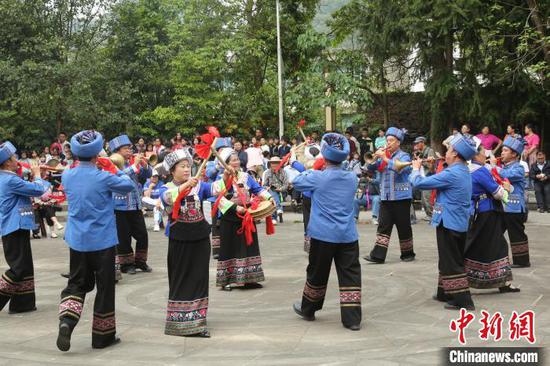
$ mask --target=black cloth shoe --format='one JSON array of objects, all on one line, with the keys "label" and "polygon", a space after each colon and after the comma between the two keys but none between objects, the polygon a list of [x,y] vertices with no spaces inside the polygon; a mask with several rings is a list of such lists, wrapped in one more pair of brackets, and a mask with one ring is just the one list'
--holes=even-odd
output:
[{"label": "black cloth shoe", "polygon": [[221,287],[220,290],[225,291],[232,291],[232,286],[230,285],[225,285]]},{"label": "black cloth shoe", "polygon": [[531,267],[531,264],[529,263],[524,265],[518,264],[513,264],[512,263],[511,268],[527,268]]},{"label": "black cloth shoe", "polygon": [[401,259],[404,262],[411,262],[415,260],[415,256],[408,256]]},{"label": "black cloth shoe", "polygon": [[263,285],[259,283],[247,283],[242,286],[243,289],[256,289],[263,288]]},{"label": "black cloth shoe", "polygon": [[66,273],[61,273],[60,275],[65,278],[68,278],[66,279],[70,278],[70,273],[68,272]]},{"label": "black cloth shoe", "polygon": [[499,287],[500,294],[501,293],[513,293],[522,291],[519,289],[521,288],[514,287],[510,284],[505,286]]},{"label": "black cloth shoe", "polygon": [[136,269],[134,265],[127,265],[129,266],[121,267],[121,272],[123,273],[127,273],[132,275],[136,274]]},{"label": "black cloth shoe", "polygon": [[355,324],[351,325],[344,325],[344,327],[350,330],[355,331],[359,331],[361,328],[360,324]]},{"label": "black cloth shoe", "polygon": [[293,304],[293,308],[296,314],[297,314],[305,320],[308,321],[314,321],[315,319],[315,315],[309,316],[306,315],[302,312],[301,307],[301,302],[297,302]]},{"label": "black cloth shoe", "polygon": [[465,308],[466,310],[473,311],[475,310],[475,306],[473,304],[464,306],[457,305],[457,304],[451,301],[448,301],[444,306],[445,309],[452,310],[460,310],[461,308]]},{"label": "black cloth shoe", "polygon": [[386,261],[375,258],[374,258],[369,255],[366,256],[362,258],[371,263],[378,264],[382,264]]},{"label": "black cloth shoe", "polygon": [[96,345],[92,344],[92,348],[97,349],[101,349],[109,347],[117,344],[120,343],[121,339],[119,337],[115,336],[111,342],[106,344]]},{"label": "black cloth shoe", "polygon": [[136,263],[135,267],[138,269],[142,270],[141,271],[149,273],[152,272],[152,268],[145,263]]},{"label": "black cloth shoe", "polygon": [[67,323],[61,323],[59,327],[59,331],[57,341],[57,348],[61,351],[65,352],[69,350],[70,348],[70,343],[72,331]]},{"label": "black cloth shoe", "polygon": [[32,235],[33,239],[41,239],[41,236],[39,234],[35,234],[33,233]]}]

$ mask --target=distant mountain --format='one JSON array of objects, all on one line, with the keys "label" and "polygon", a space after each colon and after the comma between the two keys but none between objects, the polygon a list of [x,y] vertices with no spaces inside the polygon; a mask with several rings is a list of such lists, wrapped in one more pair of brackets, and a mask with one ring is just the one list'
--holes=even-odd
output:
[{"label": "distant mountain", "polygon": [[313,21],[313,25],[316,30],[320,32],[328,32],[327,22],[331,19],[332,13],[334,12],[351,1],[352,0],[321,0],[318,11]]}]

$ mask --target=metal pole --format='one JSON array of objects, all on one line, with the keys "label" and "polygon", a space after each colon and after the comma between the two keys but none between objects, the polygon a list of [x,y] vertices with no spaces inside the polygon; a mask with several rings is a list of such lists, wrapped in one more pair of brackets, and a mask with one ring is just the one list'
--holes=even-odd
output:
[{"label": "metal pole", "polygon": [[282,73],[282,54],[281,50],[280,29],[280,24],[279,11],[280,7],[279,4],[279,0],[276,0],[276,17],[277,39],[277,58],[278,80],[278,93],[279,115],[279,138],[283,137],[284,131],[284,123],[283,106]]}]

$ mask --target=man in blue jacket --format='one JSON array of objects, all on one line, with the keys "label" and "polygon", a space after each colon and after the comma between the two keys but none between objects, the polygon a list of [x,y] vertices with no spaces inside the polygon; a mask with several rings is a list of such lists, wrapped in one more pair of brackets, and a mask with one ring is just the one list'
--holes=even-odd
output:
[{"label": "man in blue jacket", "polygon": [[[504,141],[501,154],[502,161],[504,166],[497,169],[503,179],[508,179],[513,187],[508,198],[508,204],[504,206],[504,230],[508,232],[512,255],[512,268],[530,267],[530,263],[528,242],[528,238],[525,232],[525,222],[527,218],[527,210],[524,192],[526,182],[524,169],[521,165],[518,160],[522,153],[524,148],[524,140],[509,136]],[[492,158],[491,164],[496,165],[496,159]]]},{"label": "man in blue jacket", "polygon": [[411,171],[410,166],[400,170],[396,169],[395,161],[406,162],[411,162],[410,155],[400,149],[400,144],[404,139],[405,131],[391,126],[386,133],[387,144],[385,149],[378,149],[374,155],[378,159],[367,166],[368,170],[373,172],[380,171],[380,205],[377,232],[374,248],[364,259],[372,263],[384,263],[387,253],[393,227],[395,225],[398,232],[401,254],[400,259],[407,262],[412,261],[416,258],[413,247],[413,235],[411,224],[410,215],[412,196],[412,189],[408,179]]},{"label": "man in blue jacket", "polygon": [[[136,156],[133,164],[129,164],[133,155],[132,144],[127,135],[122,135],[112,139],[109,143],[109,147],[112,152],[120,154],[125,160],[124,168],[122,171],[130,177],[134,184],[134,190],[126,194],[114,193],[113,196],[118,238],[117,255],[118,264],[122,273],[136,274],[136,268],[149,273],[153,270],[147,265],[148,249],[148,235],[142,211],[142,190],[139,181],[144,181],[151,176],[152,170],[150,166],[141,164],[141,155]],[[136,241],[136,245],[135,256],[132,246],[132,236]]]},{"label": "man in blue jacket", "polygon": [[96,166],[97,157],[103,146],[103,139],[100,133],[93,131],[83,131],[71,137],[71,151],[81,161],[78,166],[63,173],[62,180],[69,207],[65,238],[70,250],[70,276],[66,288],[62,291],[59,312],[60,325],[57,346],[61,351],[69,350],[72,331],[80,319],[86,293],[92,291],[97,282],[97,293],[95,299],[92,332],[92,348],[104,348],[118,342],[116,337],[115,306],[115,248],[118,242],[114,212],[113,193],[124,195],[134,190],[134,183],[129,177],[120,172],[116,175],[100,170]]},{"label": "man in blue jacket", "polygon": [[307,229],[307,235],[311,238],[306,280],[302,300],[293,305],[294,311],[303,318],[310,321],[315,319],[315,312],[322,308],[325,297],[332,261],[334,260],[338,276],[340,291],[341,319],[344,326],[351,330],[359,330],[361,321],[361,270],[359,260],[359,250],[358,237],[354,217],[354,199],[358,183],[357,177],[351,172],[343,170],[340,165],[349,156],[350,148],[348,140],[342,135],[334,133],[327,133],[322,137],[321,152],[326,162],[326,168],[322,171],[309,170],[301,173],[293,181],[294,188],[302,192],[311,191],[311,214]]},{"label": "man in blue jacket", "polygon": [[471,296],[467,276],[464,265],[464,253],[469,222],[471,205],[472,185],[470,173],[466,162],[477,154],[474,141],[457,134],[451,141],[445,157],[448,167],[440,173],[429,176],[422,176],[420,171],[422,164],[422,159],[413,160],[413,170],[409,178],[414,188],[422,190],[437,190],[436,201],[434,205],[432,219],[432,226],[436,227],[436,234],[439,257],[439,278],[437,292],[433,299],[445,302],[445,309],[456,309],[465,308],[469,310],[474,310],[474,306]]},{"label": "man in blue jacket", "polygon": [[9,314],[18,313],[36,310],[35,302],[33,261],[30,243],[30,231],[36,228],[32,205],[31,197],[38,197],[45,193],[51,185],[40,178],[40,169],[36,167],[31,168],[35,178],[34,182],[28,182],[16,175],[18,164],[15,153],[16,149],[8,140],[0,145],[0,230],[5,258],[9,268],[0,279],[0,311],[10,301]]}]

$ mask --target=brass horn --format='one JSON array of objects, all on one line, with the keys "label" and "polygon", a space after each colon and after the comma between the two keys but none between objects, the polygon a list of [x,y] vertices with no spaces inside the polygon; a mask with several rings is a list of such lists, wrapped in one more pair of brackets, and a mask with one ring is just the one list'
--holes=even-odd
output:
[{"label": "brass horn", "polygon": [[158,161],[158,155],[154,154],[148,158],[148,161],[149,165],[153,166],[153,167],[157,165]]},{"label": "brass horn", "polygon": [[393,164],[393,167],[398,173],[402,171],[401,170],[408,166],[412,165],[412,162],[404,162],[399,160],[395,160]]},{"label": "brass horn", "polygon": [[109,158],[114,165],[120,170],[122,170],[124,169],[125,161],[124,157],[121,154],[117,153],[113,153]]}]

